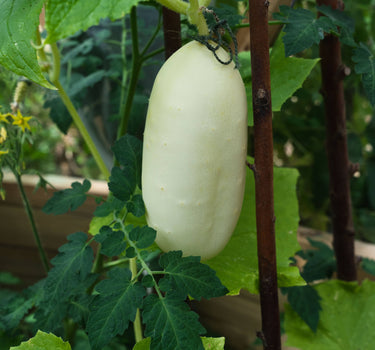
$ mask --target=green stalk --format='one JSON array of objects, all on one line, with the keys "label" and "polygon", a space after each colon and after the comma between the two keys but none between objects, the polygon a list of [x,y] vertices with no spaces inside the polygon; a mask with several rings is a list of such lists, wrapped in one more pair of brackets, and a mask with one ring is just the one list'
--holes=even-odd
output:
[{"label": "green stalk", "polygon": [[189,6],[189,4],[181,0],[156,0],[157,2],[175,12],[182,14],[186,14]]},{"label": "green stalk", "polygon": [[189,7],[187,12],[189,19],[192,24],[196,25],[198,29],[198,33],[203,36],[207,36],[209,34],[209,30],[206,21],[200,8],[200,5],[198,0],[190,0],[190,7]]},{"label": "green stalk", "polygon": [[25,209],[27,215],[31,226],[34,237],[43,266],[47,274],[49,270],[48,258],[47,260],[46,252],[42,246],[39,233],[37,229],[34,217],[30,203],[25,192],[23,184],[21,179],[21,175],[16,171],[13,171],[14,174],[16,179],[17,183],[21,196]]},{"label": "green stalk", "polygon": [[[135,339],[136,343],[140,342],[143,338],[142,326],[141,322],[140,311],[141,310],[137,309],[136,317],[134,323],[134,331]],[[138,271],[137,272],[137,267],[136,258],[132,258],[129,263],[131,272],[132,272],[132,276],[134,279],[137,275]]]},{"label": "green stalk", "polygon": [[143,62],[142,62],[139,51],[138,38],[137,17],[136,8],[134,5],[131,10],[130,17],[131,28],[132,42],[132,67],[129,85],[127,92],[126,100],[123,115],[122,115],[118,131],[118,138],[126,134],[133,100],[134,98],[136,87]]},{"label": "green stalk", "polygon": [[122,21],[122,31],[121,48],[122,70],[121,92],[120,99],[120,104],[119,115],[122,116],[124,115],[124,109],[125,105],[124,103],[126,87],[126,83],[128,75],[128,72],[126,68],[126,36],[127,32],[126,29],[125,16]]},{"label": "green stalk", "polygon": [[110,173],[98,151],[91,137],[86,128],[73,104],[65,91],[62,86],[59,80],[60,70],[60,54],[56,43],[52,43],[51,46],[53,57],[53,71],[51,75],[51,81],[55,86],[58,90],[58,92],[64,104],[68,110],[75,124],[82,136],[95,160],[99,168],[107,180],[110,175]]}]

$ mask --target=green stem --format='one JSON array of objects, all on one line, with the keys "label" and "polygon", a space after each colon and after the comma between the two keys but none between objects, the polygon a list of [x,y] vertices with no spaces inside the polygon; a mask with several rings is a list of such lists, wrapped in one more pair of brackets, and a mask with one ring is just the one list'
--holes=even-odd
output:
[{"label": "green stem", "polygon": [[126,65],[126,37],[127,31],[126,29],[125,16],[122,21],[122,31],[121,48],[122,70],[121,92],[120,99],[120,104],[119,115],[122,116],[124,115],[124,111],[125,103],[124,103],[126,87],[126,82],[128,77],[128,73]]},{"label": "green stem", "polygon": [[[141,322],[140,311],[138,308],[136,315],[136,317],[134,323],[134,331],[135,339],[136,343],[140,342],[143,338],[142,326]],[[132,272],[132,277],[134,278],[138,275],[137,268],[136,258],[132,258],[129,263],[131,272]]]},{"label": "green stem", "polygon": [[209,30],[206,21],[200,8],[200,5],[198,0],[190,0],[190,7],[189,7],[187,12],[189,19],[192,24],[196,25],[198,29],[198,33],[203,36],[207,36],[209,34]]},{"label": "green stem", "polygon": [[48,273],[49,269],[48,259],[47,258],[46,253],[43,247],[42,246],[39,233],[37,229],[33,214],[32,209],[24,189],[20,174],[17,171],[13,171],[14,174],[16,178],[17,183],[22,199],[25,209],[27,215],[32,228],[32,230],[34,237],[39,253],[41,259],[46,273]]},{"label": "green stem", "polygon": [[132,42],[132,67],[129,85],[126,98],[125,105],[121,119],[118,131],[118,138],[126,134],[129,120],[132,104],[134,97],[139,76],[143,62],[140,58],[138,42],[138,38],[137,17],[136,8],[134,5],[131,10],[130,17],[131,28]]},{"label": "green stem", "polygon": [[189,6],[189,4],[181,0],[156,0],[157,2],[175,12],[182,14],[186,14]]},{"label": "green stem", "polygon": [[55,86],[58,90],[58,92],[64,104],[68,110],[76,126],[81,134],[96,162],[103,175],[108,179],[110,175],[110,173],[98,151],[94,143],[83,122],[71,101],[67,94],[63,88],[59,80],[60,70],[60,56],[58,48],[55,42],[51,46],[53,57],[53,70],[51,76],[51,81]]}]

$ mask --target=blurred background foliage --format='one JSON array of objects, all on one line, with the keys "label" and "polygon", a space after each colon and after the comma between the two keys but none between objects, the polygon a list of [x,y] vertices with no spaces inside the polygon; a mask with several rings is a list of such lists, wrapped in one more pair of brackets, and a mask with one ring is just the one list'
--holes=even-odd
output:
[{"label": "blurred background foliage", "polygon": [[[63,85],[79,112],[93,137],[96,144],[109,165],[112,161],[111,147],[116,137],[116,132],[126,93],[126,84],[131,68],[131,36],[129,18],[113,22],[104,19],[99,25],[59,42],[63,60],[61,75]],[[301,89],[283,105],[281,112],[274,113],[274,130],[275,166],[296,167],[301,174],[297,190],[300,206],[301,225],[321,230],[330,230],[330,221],[328,173],[325,145],[325,129],[323,100],[320,94],[320,68],[317,64]],[[34,115],[39,122],[33,125],[34,143],[25,147],[26,168],[35,169],[42,173],[52,173],[93,178],[101,177],[94,161],[71,122],[69,115],[56,93],[33,85],[29,87],[22,110],[24,115]],[[352,180],[352,195],[355,226],[358,238],[375,243],[375,113],[365,96],[359,77],[353,73],[345,79],[348,141],[350,160],[361,167]],[[160,52],[143,66],[132,108],[128,132],[142,139],[148,100],[154,79],[164,59],[164,54]],[[367,43],[374,53],[375,15],[375,0],[345,0],[345,11],[356,21],[355,41]],[[140,47],[144,46],[160,22],[160,8],[142,4],[138,9],[138,30]],[[7,112],[17,80],[16,76],[0,67],[0,106]],[[220,16],[239,21],[238,11],[240,0],[217,0],[212,2]],[[343,61],[354,73],[351,48],[343,47]],[[195,32],[182,17],[182,33],[184,41]],[[319,56],[318,45],[299,54],[300,57],[315,58]],[[315,1],[295,1],[294,6],[315,9]],[[160,30],[153,44],[154,50],[163,46],[162,31]]]}]

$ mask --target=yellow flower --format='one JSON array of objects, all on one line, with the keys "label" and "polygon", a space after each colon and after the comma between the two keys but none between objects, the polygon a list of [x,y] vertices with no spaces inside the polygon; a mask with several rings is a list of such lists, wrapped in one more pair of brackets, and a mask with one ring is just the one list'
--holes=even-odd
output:
[{"label": "yellow flower", "polygon": [[3,151],[0,150],[0,157],[5,154],[9,153],[9,150]]},{"label": "yellow flower", "polygon": [[0,144],[4,142],[5,142],[5,141],[7,137],[7,132],[5,128],[3,127],[1,127],[0,130]]},{"label": "yellow flower", "polygon": [[19,109],[17,111],[17,116],[12,115],[10,116],[14,119],[13,124],[19,126],[22,130],[24,133],[26,128],[30,130],[30,126],[28,123],[28,121],[33,117],[23,117]]},{"label": "yellow flower", "polygon": [[9,116],[13,116],[9,113],[5,114],[1,114],[0,112],[0,122],[2,122],[9,123],[9,122],[7,118]]}]

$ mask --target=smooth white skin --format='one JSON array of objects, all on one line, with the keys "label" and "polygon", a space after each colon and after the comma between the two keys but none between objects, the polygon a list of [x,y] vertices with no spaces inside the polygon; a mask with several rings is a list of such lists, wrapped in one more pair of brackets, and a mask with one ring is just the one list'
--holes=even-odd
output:
[{"label": "smooth white skin", "polygon": [[[142,188],[148,225],[157,230],[156,242],[163,251],[182,250],[185,255],[197,255],[207,260],[219,253],[227,243],[236,225],[242,206],[245,182],[247,143],[247,106],[245,88],[238,70],[234,68],[233,62],[229,65],[223,65],[216,60],[212,52],[200,43],[193,41],[184,46],[168,59],[157,75],[150,98],[144,136],[142,182]],[[221,48],[218,56],[227,61],[228,54]]]}]

